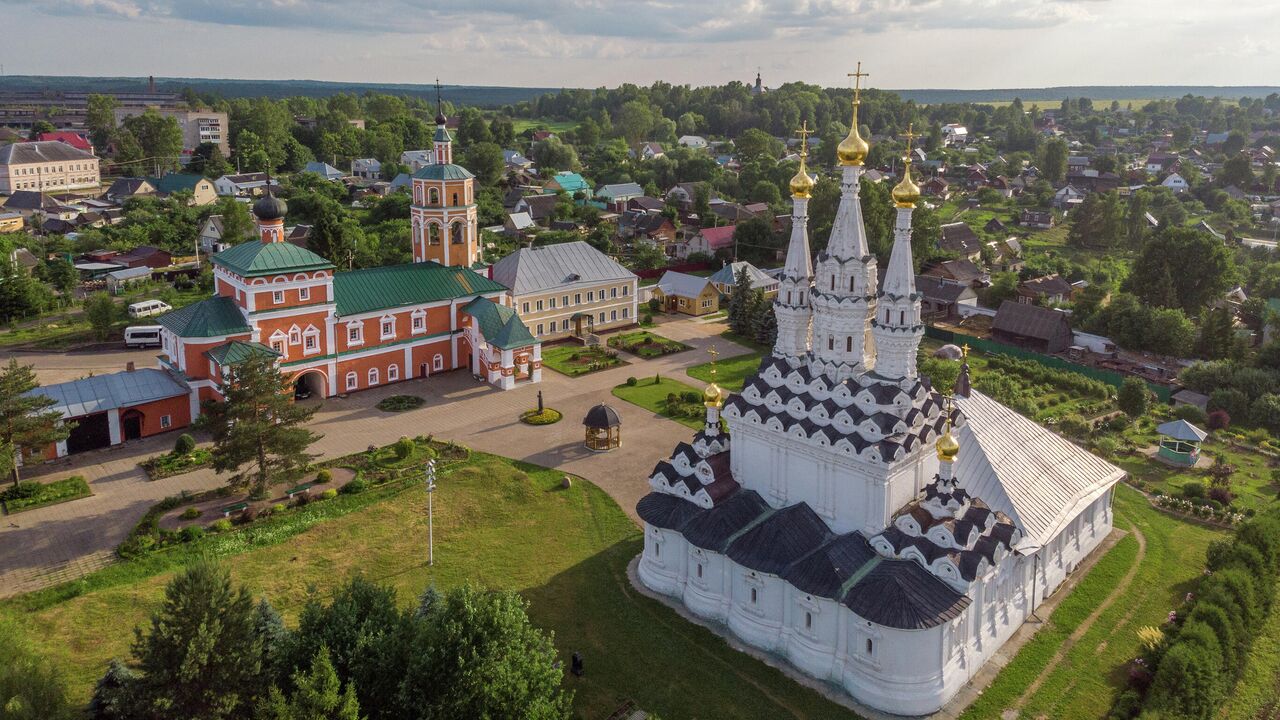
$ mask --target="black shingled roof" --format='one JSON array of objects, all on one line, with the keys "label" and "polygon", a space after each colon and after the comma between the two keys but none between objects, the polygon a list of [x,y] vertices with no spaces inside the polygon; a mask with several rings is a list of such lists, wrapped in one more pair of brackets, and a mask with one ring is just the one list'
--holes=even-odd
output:
[{"label": "black shingled roof", "polygon": [[651,492],[640,499],[636,507],[637,513],[642,520],[652,526],[664,529],[675,530],[680,528],[703,510],[691,502],[666,493]]},{"label": "black shingled roof", "polygon": [[970,599],[954,590],[914,561],[884,559],[866,573],[849,591],[842,603],[860,617],[882,626],[909,630],[930,628],[955,618],[970,604]]},{"label": "black shingled roof", "polygon": [[806,503],[799,503],[779,510],[735,539],[726,550],[726,555],[740,565],[753,570],[773,574],[779,574],[795,561],[816,549],[825,542],[829,535],[827,526]]},{"label": "black shingled roof", "polygon": [[878,556],[861,533],[851,532],[833,538],[808,555],[795,562],[783,575],[783,579],[801,591],[809,594],[833,599],[837,598],[843,584],[867,563]]},{"label": "black shingled roof", "polygon": [[768,511],[769,507],[755,491],[741,490],[723,502],[691,519],[682,529],[682,533],[688,542],[702,549],[718,552],[722,552],[725,545],[731,537]]}]

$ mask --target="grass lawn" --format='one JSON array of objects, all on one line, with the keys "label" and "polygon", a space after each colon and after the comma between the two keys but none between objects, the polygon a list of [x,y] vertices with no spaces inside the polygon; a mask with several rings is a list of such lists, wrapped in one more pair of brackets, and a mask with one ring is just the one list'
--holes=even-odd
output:
[{"label": "grass lawn", "polygon": [[78,475],[47,483],[32,481],[21,482],[17,487],[9,486],[0,494],[6,514],[12,514],[91,496],[93,494],[84,478]]},{"label": "grass lawn", "polygon": [[628,364],[627,362],[599,348],[591,348],[570,344],[565,344],[542,349],[542,364],[570,377],[575,377],[592,372]]},{"label": "grass lawn", "polygon": [[[1216,453],[1224,453],[1237,470],[1232,476],[1232,491],[1237,497],[1232,503],[1241,509],[1250,508],[1260,510],[1273,506],[1280,497],[1280,488],[1271,481],[1271,459],[1264,455],[1244,448],[1233,447],[1223,442],[1211,438],[1202,443],[1202,453],[1211,456]],[[1206,470],[1175,468],[1140,455],[1120,457],[1116,462],[1134,478],[1148,483],[1151,489],[1160,489],[1169,494],[1180,495],[1180,488],[1188,482],[1198,482],[1209,488],[1210,478]],[[1155,445],[1158,437],[1153,431],[1138,434],[1139,444]]]},{"label": "grass lawn", "polygon": [[[1161,625],[1170,610],[1178,608],[1203,569],[1204,554],[1210,542],[1224,536],[1222,532],[1176,519],[1152,508],[1138,492],[1121,485],[1115,495],[1115,526],[1124,529],[1137,528],[1146,539],[1146,550],[1133,581],[1119,598],[1110,605],[1049,675],[1022,708],[1021,718],[1105,718],[1115,697],[1125,689],[1128,661],[1138,655],[1137,629],[1147,625]],[[1101,603],[1138,558],[1138,544],[1132,532],[1109,552],[1048,618],[1045,626],[1023,647],[978,700],[963,713],[962,720],[1000,718],[1002,711],[1012,706],[1046,666],[1063,641]]]},{"label": "grass lawn", "polygon": [[578,124],[573,121],[566,121],[543,119],[517,118],[513,120],[514,132],[519,134],[529,129],[545,129],[554,132],[563,132],[575,128]]},{"label": "grass lawn", "polygon": [[[670,419],[695,429],[701,429],[705,423],[705,410],[701,400],[701,390],[664,376],[655,384],[653,376],[639,379],[635,387],[624,384],[616,387],[612,391],[615,396]],[[699,395],[699,401],[695,403],[681,402],[679,414],[669,414],[666,399],[669,394],[680,395],[691,391]]]},{"label": "grass lawn", "polygon": [[[763,353],[748,353],[715,361],[716,372],[714,381],[723,388],[734,391],[740,391],[746,378],[756,372],[763,357]],[[712,382],[711,368],[712,364],[707,362],[686,369],[687,375],[706,382]]]},{"label": "grass lawn", "polygon": [[626,351],[644,358],[652,358],[684,351],[690,349],[689,345],[661,336],[649,331],[635,331],[612,336],[607,339],[609,347]]},{"label": "grass lawn", "polygon": [[[0,345],[7,347],[34,346],[41,349],[58,350],[98,341],[84,313],[82,304],[72,306],[51,311],[37,318],[20,321],[12,326],[4,329]],[[124,328],[131,325],[154,324],[153,318],[130,319],[126,317],[125,308],[129,303],[152,298],[164,300],[177,309],[209,296],[209,292],[195,287],[184,290],[176,290],[166,283],[151,283],[144,286],[136,286],[125,293],[114,298],[119,308],[119,316],[107,338],[108,341],[121,339]]]},{"label": "grass lawn", "polygon": [[[561,490],[560,472],[476,452],[470,461],[440,476],[435,501],[436,565],[425,566],[426,498],[420,483],[285,539],[260,538],[258,545],[225,558],[236,581],[269,598],[292,624],[312,587],[323,596],[355,572],[395,587],[407,608],[430,585],[445,589],[467,583],[518,590],[529,602],[533,623],[554,632],[559,658],[567,668],[572,651],[582,651],[588,671],[583,679],[566,675],[565,686],[575,693],[575,713],[582,718],[605,718],[627,699],[669,718],[832,718],[852,715],[761,663],[729,648],[719,637],[685,621],[663,605],[638,595],[626,581],[625,566],[642,548],[641,532],[603,491],[583,480]],[[75,700],[86,701],[110,657],[127,657],[135,626],[146,622],[176,568],[153,555],[144,560],[117,565],[100,572],[120,579],[118,583],[89,581],[79,596],[42,594],[0,602],[0,620],[15,620],[67,674]],[[346,501],[339,499],[316,504],[322,509]],[[225,542],[240,531],[215,538]]]},{"label": "grass lawn", "polygon": [[1255,718],[1274,717],[1274,709],[1280,702],[1280,612],[1275,611],[1280,600],[1280,588],[1277,588],[1276,596],[1272,600],[1272,611],[1257,637],[1253,640],[1242,676],[1233,691],[1229,694],[1223,711],[1218,717],[1224,720],[1251,720]]},{"label": "grass lawn", "polygon": [[720,333],[720,336],[727,340],[737,344],[751,349],[763,354],[772,352],[772,347],[761,343],[750,337],[739,335],[730,330],[726,330]]}]

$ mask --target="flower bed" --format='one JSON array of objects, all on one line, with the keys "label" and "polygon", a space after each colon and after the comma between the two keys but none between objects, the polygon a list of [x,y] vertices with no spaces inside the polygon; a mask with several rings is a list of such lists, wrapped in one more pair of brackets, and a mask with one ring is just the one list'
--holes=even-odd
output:
[{"label": "flower bed", "polygon": [[648,331],[641,331],[621,334],[608,338],[608,346],[620,349],[644,358],[652,358],[684,351],[690,349],[689,345],[663,337]]},{"label": "flower bed", "polygon": [[545,408],[541,411],[535,410],[530,410],[521,414],[520,419],[525,424],[538,426],[554,424],[562,419],[562,413],[554,409],[549,408]]},{"label": "flower bed", "polygon": [[199,448],[185,454],[166,453],[143,461],[138,465],[146,472],[149,479],[153,481],[185,473],[211,465],[212,461],[212,453],[210,449]]},{"label": "flower bed", "polygon": [[375,406],[380,410],[387,412],[403,412],[421,407],[426,403],[425,398],[413,395],[393,395],[379,401]]},{"label": "flower bed", "polygon": [[0,494],[0,499],[8,515],[86,497],[93,494],[84,478],[80,476],[73,476],[49,483],[42,483],[35,481],[26,481],[10,487]]},{"label": "flower bed", "polygon": [[595,347],[581,347],[570,345],[562,345],[543,349],[542,354],[543,365],[570,377],[576,377],[588,373],[628,364],[619,358],[616,351]]},{"label": "flower bed", "polygon": [[1162,494],[1152,496],[1152,500],[1157,507],[1175,514],[1181,515],[1226,527],[1237,525],[1248,518],[1245,514],[1232,511],[1228,508],[1216,509],[1211,505],[1199,503],[1189,499]]}]

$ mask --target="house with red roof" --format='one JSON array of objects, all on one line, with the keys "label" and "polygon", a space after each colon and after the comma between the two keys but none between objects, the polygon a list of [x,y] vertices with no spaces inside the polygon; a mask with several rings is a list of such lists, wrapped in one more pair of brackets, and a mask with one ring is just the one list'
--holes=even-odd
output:
[{"label": "house with red roof", "polygon": [[703,228],[677,248],[677,257],[686,258],[693,253],[702,253],[713,255],[720,250],[732,251],[734,243],[733,237],[735,226],[731,225],[717,227]]},{"label": "house with red roof", "polygon": [[86,135],[68,131],[57,131],[41,133],[38,138],[39,141],[55,141],[62,142],[75,148],[93,154],[94,150],[92,143]]}]

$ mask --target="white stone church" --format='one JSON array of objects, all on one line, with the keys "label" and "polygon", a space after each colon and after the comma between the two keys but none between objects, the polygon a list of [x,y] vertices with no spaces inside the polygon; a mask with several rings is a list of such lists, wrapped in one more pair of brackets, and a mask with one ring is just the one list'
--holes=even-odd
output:
[{"label": "white stone church", "polygon": [[649,589],[676,598],[694,614],[725,625],[744,642],[784,658],[802,672],[841,687],[862,704],[897,715],[923,715],[940,709],[1112,530],[1112,490],[1124,472],[969,387],[967,363],[949,397],[917,375],[916,356],[924,330],[911,253],[911,214],[920,192],[907,169],[892,194],[897,214],[890,260],[880,284],[876,260],[869,250],[858,199],[867,144],[858,134],[856,95],[851,132],[837,150],[843,174],[840,204],[827,249],[812,259],[807,234],[807,202],[814,183],[803,166],[792,180],[793,222],[781,288],[774,305],[778,327],[777,345],[740,392],[727,399],[714,383],[706,390],[707,426],[656,466],[637,509],[646,529],[638,576]]}]

